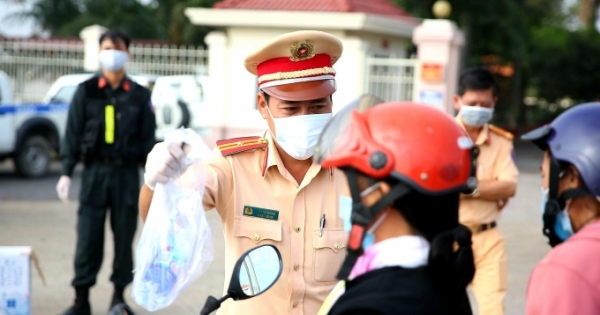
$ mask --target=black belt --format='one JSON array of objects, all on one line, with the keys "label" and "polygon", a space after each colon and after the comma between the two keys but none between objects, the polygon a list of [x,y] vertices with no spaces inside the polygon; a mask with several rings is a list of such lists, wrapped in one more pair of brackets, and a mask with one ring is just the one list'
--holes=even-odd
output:
[{"label": "black belt", "polygon": [[468,225],[468,228],[471,230],[472,234],[476,234],[484,231],[489,230],[496,227],[498,225],[497,224],[494,220],[493,222],[485,224],[475,225]]}]

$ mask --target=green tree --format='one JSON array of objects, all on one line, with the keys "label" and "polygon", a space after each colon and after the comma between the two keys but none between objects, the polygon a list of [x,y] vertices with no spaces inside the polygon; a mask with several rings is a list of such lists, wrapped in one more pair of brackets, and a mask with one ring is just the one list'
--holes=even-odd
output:
[{"label": "green tree", "polygon": [[[512,69],[513,71],[496,71],[500,87],[500,99],[495,117],[497,123],[511,127],[523,126],[525,115],[525,107],[523,99],[530,74],[529,65],[531,36],[530,29],[546,24],[552,25],[563,23],[563,19],[560,13],[563,0],[523,0],[501,1],[459,0],[450,0],[452,7],[452,13],[449,19],[455,21],[465,34],[466,40],[461,66],[466,67],[480,65],[486,65],[493,69]],[[433,18],[432,7],[436,0],[395,0],[397,4],[415,16],[427,18]]]},{"label": "green tree", "polygon": [[[161,31],[161,25],[157,24],[151,10],[146,6],[135,0],[83,0],[83,6],[81,14],[73,18],[56,31],[55,35],[60,36],[77,36],[82,28],[94,24],[98,24],[108,28],[117,28],[127,33],[130,37],[138,39],[150,39],[157,38]],[[72,0],[61,0],[64,1],[74,1]]]},{"label": "green tree", "polygon": [[[147,5],[142,4],[136,0],[38,0],[30,11],[18,13],[10,18],[14,21],[32,18],[44,29],[50,31],[53,36],[66,37],[77,37],[82,28],[93,24],[97,24],[110,28],[117,28],[123,30],[135,39],[161,39],[168,40],[177,45],[194,45],[203,44],[204,36],[212,29],[193,25],[184,14],[185,9],[189,7],[210,7],[219,0],[154,0]],[[23,3],[25,0],[0,0],[18,3]]]},{"label": "green tree", "polygon": [[205,36],[212,28],[193,25],[185,15],[184,10],[189,7],[211,7],[220,0],[189,0],[185,1],[177,0],[154,0],[150,5],[153,9],[156,20],[163,28],[164,32],[161,37],[169,40],[176,44],[204,44],[203,40]]}]

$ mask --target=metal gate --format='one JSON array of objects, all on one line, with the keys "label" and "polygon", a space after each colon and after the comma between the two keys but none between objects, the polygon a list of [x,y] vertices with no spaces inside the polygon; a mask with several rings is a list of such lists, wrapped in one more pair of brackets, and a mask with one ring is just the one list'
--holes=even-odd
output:
[{"label": "metal gate", "polygon": [[[0,71],[6,72],[10,79],[16,102],[39,102],[58,77],[69,74],[83,73],[84,55],[84,42],[80,40],[39,40],[5,39],[0,41]],[[133,42],[129,49],[131,56],[126,68],[129,74],[172,75],[195,74],[206,74],[207,56],[207,51],[201,47],[180,47],[165,45],[140,44]]]},{"label": "metal gate", "polygon": [[59,77],[63,75],[82,72],[83,62],[83,42],[78,40],[59,41],[37,40],[0,40],[0,70],[6,72],[11,80],[15,101],[20,102],[39,102],[43,97],[53,82]]},{"label": "metal gate", "polygon": [[370,94],[374,95],[386,101],[412,101],[415,76],[415,71],[417,60],[413,59],[390,57],[368,57],[366,60],[366,84],[365,91]]}]

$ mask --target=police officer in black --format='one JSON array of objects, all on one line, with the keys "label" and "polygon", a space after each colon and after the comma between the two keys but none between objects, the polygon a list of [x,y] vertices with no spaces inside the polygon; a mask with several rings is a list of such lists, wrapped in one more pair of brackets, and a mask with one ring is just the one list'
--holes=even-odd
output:
[{"label": "police officer in black", "polygon": [[67,200],[73,169],[81,158],[85,166],[83,171],[77,222],[77,241],[75,259],[75,277],[72,284],[76,292],[75,304],[63,314],[68,315],[88,315],[92,312],[88,298],[90,287],[94,285],[103,260],[105,221],[108,213],[114,238],[115,257],[110,281],[114,283],[114,293],[110,307],[110,314],[132,314],[123,297],[124,288],[133,281],[132,243],[136,229],[138,215],[139,169],[155,143],[155,118],[150,101],[150,91],[134,82],[125,75],[124,66],[129,56],[130,39],[119,30],[110,30],[101,36],[99,57],[102,68],[102,73],[80,84],[73,98],[69,111],[66,132],[61,148],[62,174],[56,188],[60,199]]}]

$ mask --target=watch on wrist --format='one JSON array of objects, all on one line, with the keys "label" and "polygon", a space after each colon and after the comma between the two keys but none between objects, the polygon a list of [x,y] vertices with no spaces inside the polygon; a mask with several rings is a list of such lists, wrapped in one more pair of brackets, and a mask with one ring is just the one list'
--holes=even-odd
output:
[{"label": "watch on wrist", "polygon": [[478,188],[475,188],[473,192],[470,194],[468,195],[471,196],[472,198],[476,198],[480,196],[480,192]]}]

